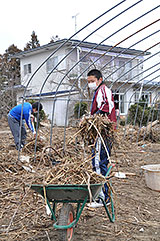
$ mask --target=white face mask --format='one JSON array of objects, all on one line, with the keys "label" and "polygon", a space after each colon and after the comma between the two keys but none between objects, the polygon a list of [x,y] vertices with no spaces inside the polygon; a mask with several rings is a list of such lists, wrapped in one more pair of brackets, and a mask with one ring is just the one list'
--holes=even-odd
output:
[{"label": "white face mask", "polygon": [[95,90],[97,88],[96,83],[97,82],[90,82],[92,83],[88,83],[88,85],[91,90]]}]

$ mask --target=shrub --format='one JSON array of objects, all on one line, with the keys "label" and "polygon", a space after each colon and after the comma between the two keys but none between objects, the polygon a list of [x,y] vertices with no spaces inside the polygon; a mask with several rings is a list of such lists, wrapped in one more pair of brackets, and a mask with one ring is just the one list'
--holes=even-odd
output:
[{"label": "shrub", "polygon": [[75,104],[74,109],[74,114],[76,118],[78,118],[85,114],[87,110],[87,106],[88,107],[86,102],[79,102]]},{"label": "shrub", "polygon": [[121,119],[119,123],[121,126],[125,126],[125,119],[122,119],[122,121]]},{"label": "shrub", "polygon": [[[142,123],[142,125],[146,126],[148,121],[153,121],[157,119],[157,111],[159,110],[150,107],[146,107],[138,104],[136,104],[132,105],[129,109],[128,121],[130,124],[134,124],[134,123],[140,126],[140,123]],[[136,115],[137,112],[137,117]],[[136,120],[135,118],[136,116]]]}]

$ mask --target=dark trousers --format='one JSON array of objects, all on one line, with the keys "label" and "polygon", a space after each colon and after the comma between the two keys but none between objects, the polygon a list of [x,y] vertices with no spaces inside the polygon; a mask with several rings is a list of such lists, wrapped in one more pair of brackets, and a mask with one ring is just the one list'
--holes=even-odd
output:
[{"label": "dark trousers", "polygon": [[21,141],[20,138],[20,121],[17,120],[9,115],[8,116],[8,123],[11,131],[14,138],[14,140],[16,147],[17,151],[18,150],[20,146],[20,149],[22,144],[24,146],[26,138],[26,131],[24,123],[24,121],[22,121],[21,132]]}]

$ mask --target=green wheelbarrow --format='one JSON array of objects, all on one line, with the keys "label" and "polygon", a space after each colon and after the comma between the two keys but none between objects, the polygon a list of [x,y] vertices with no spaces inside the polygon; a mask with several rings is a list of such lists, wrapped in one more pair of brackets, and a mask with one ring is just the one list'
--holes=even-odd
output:
[{"label": "green wheelbarrow", "polygon": [[[97,198],[102,188],[103,184],[90,184],[90,191],[89,193],[88,184],[81,184],[71,185],[73,184],[53,185],[51,184],[46,186],[38,184],[32,184],[30,188],[38,193],[43,196],[50,210],[51,214],[51,220],[54,220],[55,222],[53,225],[53,227],[59,230],[59,240],[64,241],[69,241],[73,240],[74,228],[78,221],[85,206],[85,204],[90,202],[90,193],[91,192],[93,200]],[[113,222],[115,221],[114,207],[113,203],[112,192],[110,197],[111,205],[111,210],[110,212],[105,202],[101,199],[104,207],[108,216],[110,221]],[[63,203],[62,207],[60,210],[58,218],[56,218],[56,203]],[[77,204],[76,215],[74,214],[74,210],[72,205],[73,203]]]}]

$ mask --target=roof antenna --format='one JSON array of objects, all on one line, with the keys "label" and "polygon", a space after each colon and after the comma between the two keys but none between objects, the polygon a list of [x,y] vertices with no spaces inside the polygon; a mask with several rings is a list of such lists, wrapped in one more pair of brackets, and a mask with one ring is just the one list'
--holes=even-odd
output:
[{"label": "roof antenna", "polygon": [[[78,12],[76,15],[72,16],[72,19],[75,19],[75,34],[77,31],[77,17],[79,14]],[[74,36],[77,37],[77,35]]]}]

